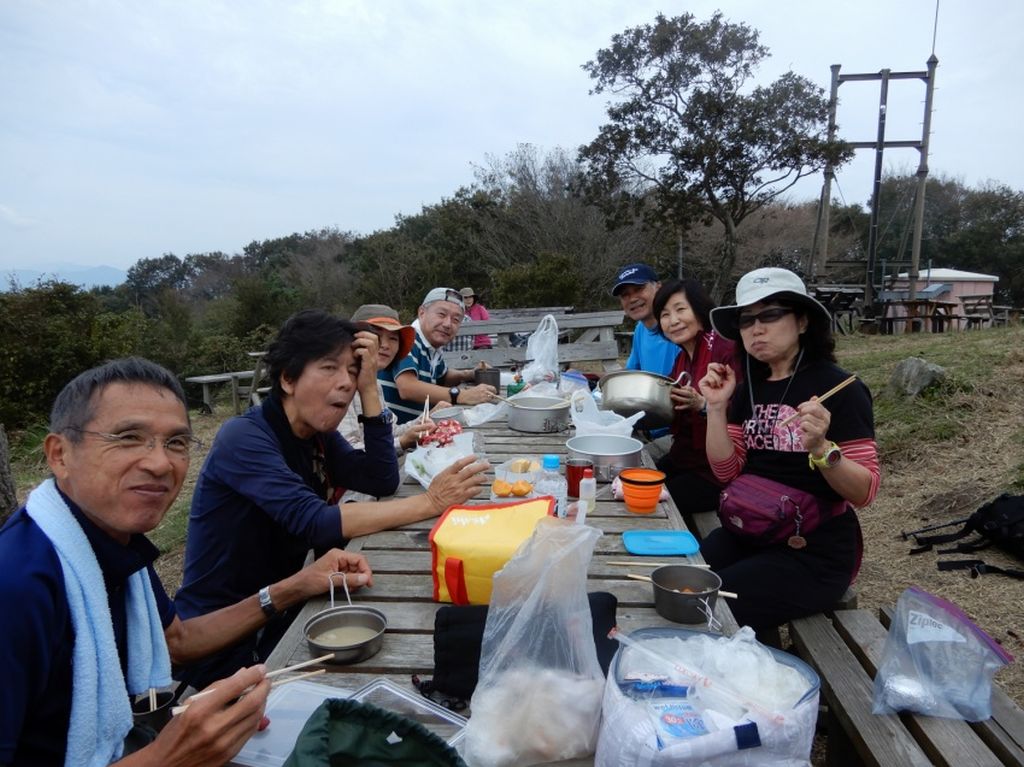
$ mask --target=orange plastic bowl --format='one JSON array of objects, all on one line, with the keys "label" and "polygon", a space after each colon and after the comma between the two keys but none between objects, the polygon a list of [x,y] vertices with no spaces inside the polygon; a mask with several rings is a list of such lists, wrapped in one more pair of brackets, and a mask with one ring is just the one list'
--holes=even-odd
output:
[{"label": "orange plastic bowl", "polygon": [[651,514],[656,510],[664,484],[665,474],[659,471],[646,468],[639,467],[623,469],[619,475],[622,486],[626,508],[632,513],[641,514]]}]

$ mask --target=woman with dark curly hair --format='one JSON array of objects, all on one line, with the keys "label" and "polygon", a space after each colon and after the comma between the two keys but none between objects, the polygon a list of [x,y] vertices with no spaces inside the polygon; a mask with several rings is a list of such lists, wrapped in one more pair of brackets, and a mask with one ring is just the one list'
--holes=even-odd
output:
[{"label": "woman with dark curly hair", "polygon": [[735,343],[711,329],[710,314],[714,303],[697,280],[669,279],[662,284],[653,299],[653,312],[658,321],[658,331],[681,349],[670,374],[673,380],[685,373],[679,385],[672,387],[670,394],[675,409],[671,428],[672,442],[668,453],[658,461],[658,468],[666,474],[666,485],[689,528],[694,530],[693,513],[717,509],[722,484],[712,473],[705,453],[706,411],[704,398],[696,386],[712,362],[730,365],[736,370]]},{"label": "woman with dark curly hair", "polygon": [[862,548],[861,532],[854,508],[866,507],[875,497],[880,479],[870,391],[858,380],[822,403],[817,398],[850,376],[835,363],[830,314],[813,298],[797,275],[781,268],[761,268],[744,275],[737,284],[735,305],[713,309],[710,319],[717,333],[743,341],[739,356],[746,381],[739,385],[733,368],[713,362],[698,386],[707,403],[707,455],[715,476],[726,485],[719,510],[722,526],[702,541],[702,556],[723,579],[723,588],[740,594],[730,605],[737,620],[761,633],[788,620],[826,610],[840,598],[859,570]]}]

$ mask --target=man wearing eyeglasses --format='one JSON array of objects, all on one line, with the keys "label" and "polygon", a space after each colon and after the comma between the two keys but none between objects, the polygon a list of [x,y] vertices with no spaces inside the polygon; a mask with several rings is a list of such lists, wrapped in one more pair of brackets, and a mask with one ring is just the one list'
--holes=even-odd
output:
[{"label": "man wearing eyeglasses", "polygon": [[[82,373],[62,390],[55,402],[43,448],[52,476],[31,492],[26,503],[0,530],[0,595],[0,680],[0,765],[42,767],[81,764],[164,765],[169,764],[225,764],[259,726],[269,688],[262,665],[245,668],[219,682],[153,739],[134,729],[130,697],[171,685],[171,663],[201,658],[256,630],[267,621],[256,594],[209,615],[182,621],[152,567],[159,551],[144,537],[160,523],[181,489],[197,441],[192,435],[181,385],[166,369],[140,358],[118,360]],[[364,557],[334,549],[301,572],[274,584],[276,601],[291,605],[326,590],[327,574],[340,568],[355,587],[370,583],[372,575]]]},{"label": "man wearing eyeglasses", "polygon": [[418,318],[412,323],[416,331],[416,340],[408,356],[380,374],[380,378],[388,408],[395,414],[398,423],[405,423],[421,415],[427,400],[436,405],[442,402],[464,405],[473,405],[492,401],[492,395],[496,393],[494,387],[484,384],[465,389],[460,388],[459,384],[474,381],[473,369],[450,369],[444,361],[442,350],[454,338],[464,318],[465,308],[461,292],[451,288],[437,287],[428,292],[418,310]]}]

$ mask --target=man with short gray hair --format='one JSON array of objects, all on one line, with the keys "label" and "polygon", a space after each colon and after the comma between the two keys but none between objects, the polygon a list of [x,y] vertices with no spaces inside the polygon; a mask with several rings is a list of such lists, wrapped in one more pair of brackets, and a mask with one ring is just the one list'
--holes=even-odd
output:
[{"label": "man with short gray hair", "polygon": [[421,415],[428,399],[435,405],[445,400],[453,404],[473,405],[492,401],[495,390],[493,386],[482,384],[463,390],[458,384],[474,381],[474,371],[470,369],[449,369],[444,360],[442,350],[454,338],[464,318],[465,306],[461,292],[452,288],[438,287],[428,292],[419,308],[417,320],[412,323],[416,333],[416,339],[408,356],[397,362],[380,378],[388,408],[394,412],[399,423],[405,423]]},{"label": "man with short gray hair", "polygon": [[[128,357],[86,371],[69,383],[56,398],[43,448],[52,475],[31,492],[26,503],[0,530],[0,613],[5,624],[0,637],[0,763],[6,767],[62,767],[66,764],[107,765],[136,750],[130,764],[223,764],[230,760],[259,726],[270,686],[263,666],[250,666],[223,680],[174,719],[153,739],[134,729],[130,697],[172,685],[170,663],[196,659],[232,643],[267,622],[256,594],[210,615],[182,621],[152,566],[159,552],[144,536],[159,524],[179,493],[195,446],[181,385],[169,371],[144,359]],[[371,574],[364,557],[333,549],[303,571],[275,585],[282,601],[296,603],[325,590],[327,575],[339,568],[349,574],[354,586],[371,582]]]}]

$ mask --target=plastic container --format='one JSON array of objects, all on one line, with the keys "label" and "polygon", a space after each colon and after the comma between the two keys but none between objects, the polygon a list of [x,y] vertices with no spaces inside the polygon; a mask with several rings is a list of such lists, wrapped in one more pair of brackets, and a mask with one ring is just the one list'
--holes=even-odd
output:
[{"label": "plastic container", "polygon": [[591,468],[584,469],[583,477],[580,481],[576,520],[576,524],[585,524],[587,515],[593,511],[595,502],[596,492],[596,480]]},{"label": "plastic container", "polygon": [[541,473],[539,460],[531,456],[522,456],[505,461],[495,468],[495,480],[491,486],[491,501],[514,501],[537,496],[535,485]]},{"label": "plastic container", "polygon": [[566,478],[559,471],[559,456],[552,454],[543,455],[542,464],[542,472],[534,487],[537,496],[548,495],[553,496],[555,500],[555,517],[566,518],[568,510],[568,503],[567,499],[568,491]]}]

